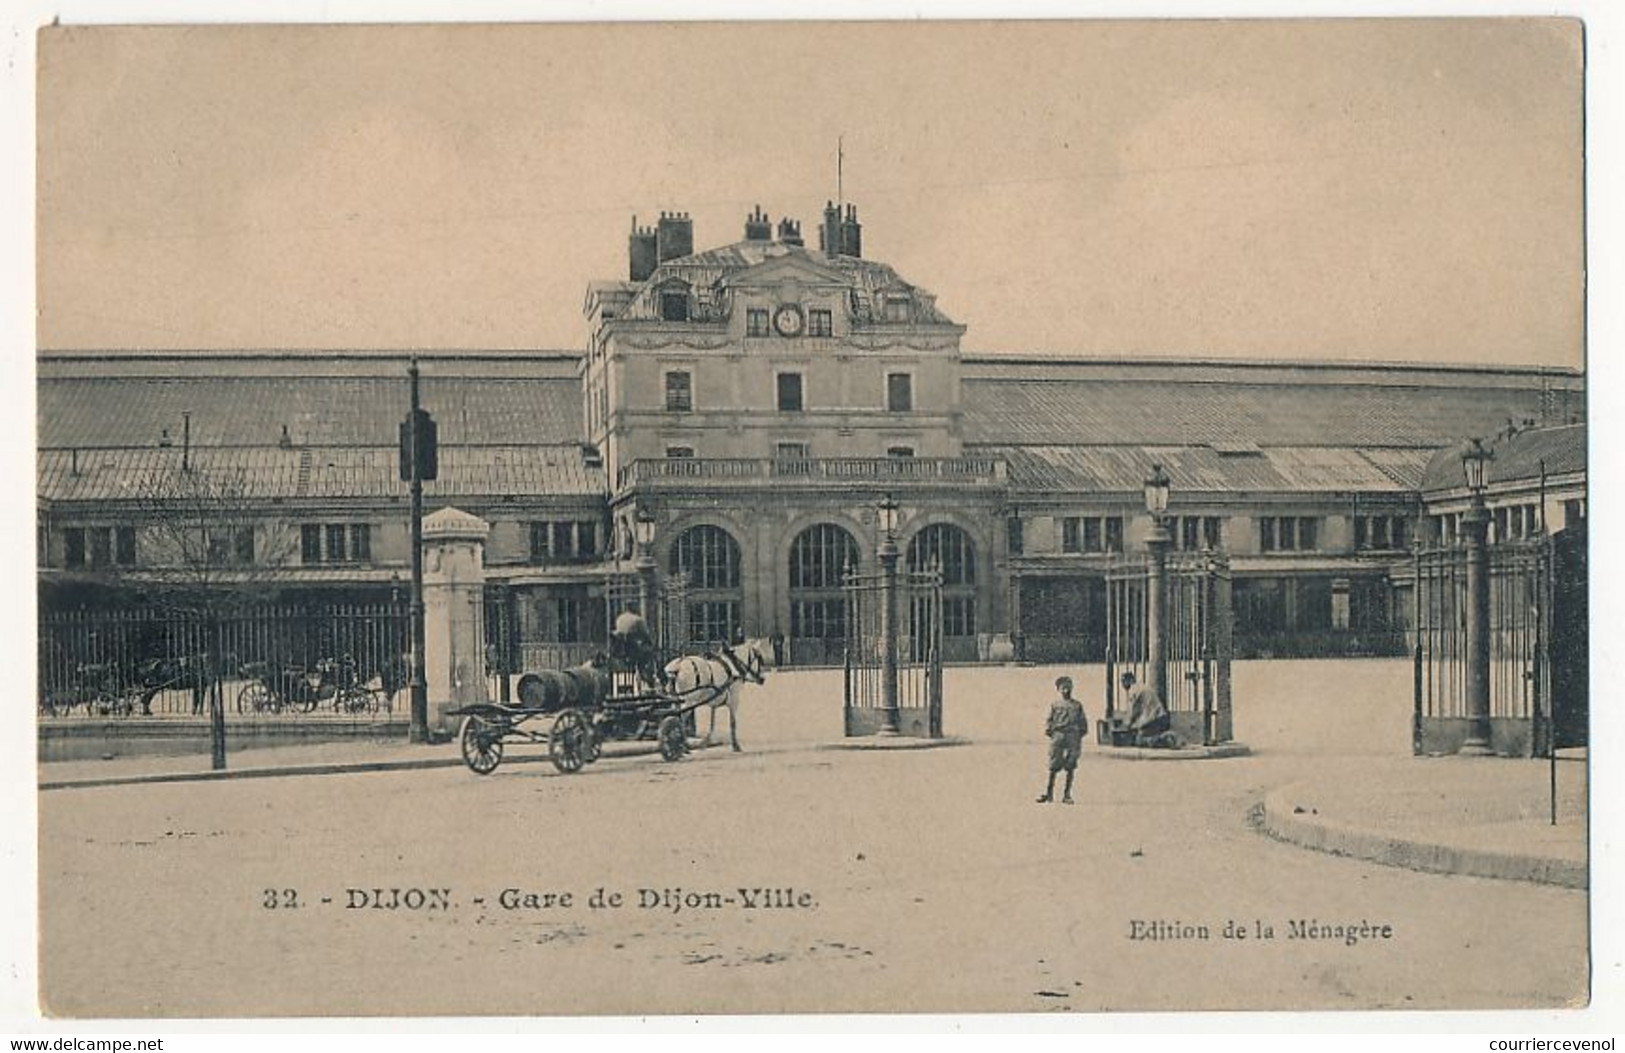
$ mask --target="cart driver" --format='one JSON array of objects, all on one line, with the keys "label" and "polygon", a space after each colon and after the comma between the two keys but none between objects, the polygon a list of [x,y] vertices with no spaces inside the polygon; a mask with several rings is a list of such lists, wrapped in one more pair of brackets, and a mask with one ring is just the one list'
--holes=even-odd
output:
[{"label": "cart driver", "polygon": [[620,667],[635,670],[650,688],[658,687],[661,683],[657,648],[647,622],[640,614],[632,611],[625,611],[616,618],[610,641],[610,656]]}]

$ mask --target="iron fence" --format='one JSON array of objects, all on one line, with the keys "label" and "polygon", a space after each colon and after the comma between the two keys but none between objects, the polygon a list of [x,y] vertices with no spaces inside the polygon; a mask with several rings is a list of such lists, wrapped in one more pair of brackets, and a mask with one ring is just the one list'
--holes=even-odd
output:
[{"label": "iron fence", "polygon": [[38,710],[44,716],[203,716],[216,689],[226,712],[244,715],[327,712],[348,715],[389,711],[407,680],[409,627],[405,604],[334,604],[318,606],[265,605],[217,612],[159,607],[47,613],[39,619]]}]

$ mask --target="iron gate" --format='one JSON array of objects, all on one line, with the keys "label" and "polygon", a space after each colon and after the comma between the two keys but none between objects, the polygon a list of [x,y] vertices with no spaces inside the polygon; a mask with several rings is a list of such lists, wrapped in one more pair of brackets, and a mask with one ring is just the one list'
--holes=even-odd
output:
[{"label": "iron gate", "polygon": [[[1553,598],[1552,545],[1544,539],[1503,542],[1489,547],[1489,676],[1491,747],[1498,753],[1521,756],[1545,754],[1552,713],[1551,667],[1547,656],[1551,637]],[[1468,551],[1465,544],[1418,550],[1413,557],[1415,608],[1413,749],[1416,754],[1457,752],[1469,732]]]},{"label": "iron gate", "polygon": [[942,736],[942,696],[943,616],[942,576],[937,570],[895,573],[896,624],[892,627],[896,640],[888,642],[884,619],[887,576],[883,573],[848,573],[842,583],[846,607],[845,629],[844,696],[845,732],[848,737],[873,735],[884,727],[886,706],[887,646],[895,653],[897,728],[902,735],[937,738]]},{"label": "iron gate", "polygon": [[[1232,740],[1231,670],[1233,630],[1229,561],[1223,554],[1206,553],[1170,554],[1166,563],[1164,608],[1167,625],[1166,683],[1172,731],[1181,741],[1214,744]],[[1116,714],[1117,684],[1122,673],[1132,671],[1140,683],[1149,683],[1151,566],[1148,559],[1117,564],[1106,572],[1107,620],[1105,659],[1105,716],[1109,721]]]}]

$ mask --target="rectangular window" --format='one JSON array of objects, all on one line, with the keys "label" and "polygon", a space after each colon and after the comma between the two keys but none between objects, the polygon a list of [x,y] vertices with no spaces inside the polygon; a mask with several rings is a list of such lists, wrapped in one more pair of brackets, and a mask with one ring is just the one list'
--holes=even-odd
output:
[{"label": "rectangular window", "polygon": [[1287,517],[1263,517],[1259,519],[1260,537],[1260,549],[1264,552],[1312,551],[1318,549],[1318,519],[1309,517]]},{"label": "rectangular window", "polygon": [[682,445],[670,445],[666,447],[665,455],[667,459],[690,459],[695,457],[695,451],[692,446]]},{"label": "rectangular window", "polygon": [[545,522],[531,522],[529,526],[530,541],[529,550],[529,562],[534,565],[545,564],[549,559],[549,524]]},{"label": "rectangular window", "polygon": [[91,565],[97,567],[102,567],[110,565],[112,561],[112,532],[110,527],[95,527],[87,530],[89,545],[89,557]]},{"label": "rectangular window", "polygon": [[119,526],[116,533],[116,562],[122,566],[131,566],[137,562],[136,549],[136,532],[134,528],[129,526]]},{"label": "rectangular window", "polygon": [[1297,546],[1300,551],[1313,551],[1318,549],[1318,519],[1312,518],[1298,518],[1297,523]]},{"label": "rectangular window", "polygon": [[899,458],[903,459],[915,457],[915,451],[912,446],[900,445],[893,445],[887,447],[887,456],[891,458]]},{"label": "rectangular window", "polygon": [[1390,536],[1390,518],[1385,516],[1371,517],[1369,532],[1370,544],[1373,549],[1384,550],[1392,548],[1392,540]]},{"label": "rectangular window", "polygon": [[1010,554],[1018,556],[1024,554],[1024,538],[1023,521],[1018,517],[1013,516],[1007,519],[1007,546]]},{"label": "rectangular window", "polygon": [[1200,546],[1199,537],[1200,521],[1198,517],[1188,517],[1181,517],[1180,526],[1179,543],[1181,548],[1187,550],[1197,550]]},{"label": "rectangular window", "polygon": [[572,522],[553,522],[552,527],[552,532],[550,553],[555,560],[566,560],[572,558],[576,554],[572,536]]},{"label": "rectangular window", "polygon": [[66,528],[64,532],[64,562],[66,567],[80,567],[84,565],[86,560],[86,545],[85,532],[83,528]]},{"label": "rectangular window", "polygon": [[1089,552],[1100,552],[1104,550],[1104,533],[1102,519],[1092,517],[1085,521],[1082,546],[1083,550]]},{"label": "rectangular window", "polygon": [[803,410],[802,389],[802,376],[798,373],[778,373],[777,378],[777,407],[780,412],[799,412]]},{"label": "rectangular window", "polygon": [[348,561],[347,540],[347,530],[343,524],[329,524],[326,528],[325,540],[326,548],[324,555],[326,562],[344,562]]},{"label": "rectangular window", "polygon": [[769,311],[764,308],[749,308],[747,312],[747,336],[754,337],[766,337],[770,335],[769,324]]},{"label": "rectangular window", "polygon": [[1222,548],[1222,517],[1212,516],[1203,518],[1203,541],[1207,548],[1216,550]]},{"label": "rectangular window", "polygon": [[886,322],[903,323],[910,321],[909,301],[906,297],[890,296],[884,300],[884,314]]},{"label": "rectangular window", "polygon": [[888,373],[886,381],[887,412],[900,413],[912,412],[912,376],[907,373]]},{"label": "rectangular window", "polygon": [[[1076,553],[1081,551],[1080,529],[1081,521],[1078,517],[1064,517],[1062,521],[1062,533],[1061,548],[1063,553]],[[1090,525],[1095,527],[1098,541],[1098,521],[1090,520]]]},{"label": "rectangular window", "polygon": [[[369,562],[371,558],[370,549],[370,524],[351,524],[351,559],[360,562]],[[252,537],[250,534],[249,541],[250,562],[252,559]]]},{"label": "rectangular window", "polygon": [[664,321],[673,322],[686,322],[689,318],[689,298],[685,292],[666,292],[661,294],[661,316]]},{"label": "rectangular window", "polygon": [[665,373],[665,407],[668,412],[692,412],[693,408],[692,383],[691,374],[684,370],[673,370]]},{"label": "rectangular window", "polygon": [[1106,517],[1104,521],[1106,540],[1105,538],[1106,552],[1121,553],[1123,549],[1123,521],[1121,517]]},{"label": "rectangular window", "polygon": [[590,521],[582,521],[577,523],[577,549],[580,556],[584,558],[596,558],[598,554],[597,523]]},{"label": "rectangular window", "polygon": [[784,461],[800,461],[807,460],[810,456],[810,445],[803,442],[778,442],[775,448],[775,454],[778,459]]},{"label": "rectangular window", "polygon": [[808,329],[810,337],[830,337],[832,333],[832,315],[830,310],[825,308],[811,308],[808,313]]},{"label": "rectangular window", "polygon": [[319,563],[321,559],[321,526],[313,524],[303,524],[301,528],[301,562],[308,565]]},{"label": "rectangular window", "polygon": [[556,641],[560,643],[575,643],[579,641],[580,613],[577,598],[562,596],[555,599],[555,629]]}]

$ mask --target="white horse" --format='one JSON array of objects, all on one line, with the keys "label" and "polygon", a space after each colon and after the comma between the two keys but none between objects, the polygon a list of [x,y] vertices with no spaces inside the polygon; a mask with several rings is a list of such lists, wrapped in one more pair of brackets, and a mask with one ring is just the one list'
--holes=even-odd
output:
[{"label": "white horse", "polygon": [[703,705],[710,707],[710,723],[704,740],[707,745],[713,741],[718,707],[726,706],[729,713],[730,742],[733,751],[740,751],[737,735],[737,711],[739,688],[742,683],[763,684],[772,651],[764,640],[750,639],[739,645],[721,645],[715,653],[682,656],[668,663],[664,670],[670,689],[686,707],[696,708]]}]

